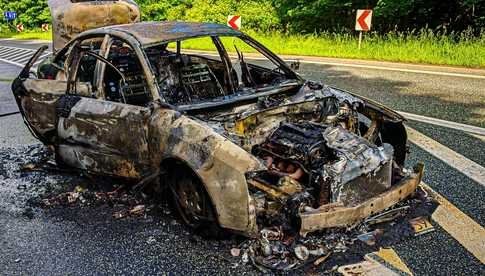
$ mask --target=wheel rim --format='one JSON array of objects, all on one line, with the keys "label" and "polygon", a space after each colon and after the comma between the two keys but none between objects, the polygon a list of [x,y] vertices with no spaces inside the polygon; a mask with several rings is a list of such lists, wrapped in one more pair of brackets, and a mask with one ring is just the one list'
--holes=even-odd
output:
[{"label": "wheel rim", "polygon": [[191,227],[196,228],[200,225],[202,221],[206,220],[208,216],[208,210],[205,196],[203,192],[198,185],[195,185],[192,180],[188,177],[183,177],[176,179],[172,179],[169,184],[174,198],[174,202],[178,212],[185,223]]}]

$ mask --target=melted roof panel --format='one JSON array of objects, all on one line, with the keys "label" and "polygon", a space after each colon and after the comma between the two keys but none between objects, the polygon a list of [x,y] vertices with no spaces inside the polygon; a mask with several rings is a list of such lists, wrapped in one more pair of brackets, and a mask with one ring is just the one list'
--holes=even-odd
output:
[{"label": "melted roof panel", "polygon": [[162,22],[143,22],[131,24],[119,25],[106,27],[103,29],[110,29],[127,32],[131,34],[140,41],[144,47],[161,43],[206,36],[237,36],[242,34],[242,33],[224,25],[211,23],[177,22],[179,21],[166,21]]}]

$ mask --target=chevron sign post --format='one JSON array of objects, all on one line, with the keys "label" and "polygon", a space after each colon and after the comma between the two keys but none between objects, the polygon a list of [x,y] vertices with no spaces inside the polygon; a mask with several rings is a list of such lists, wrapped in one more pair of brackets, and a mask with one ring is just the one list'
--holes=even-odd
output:
[{"label": "chevron sign post", "polygon": [[17,31],[19,32],[23,32],[24,30],[24,25],[21,23],[20,23],[16,25]]},{"label": "chevron sign post", "polygon": [[372,19],[372,15],[373,11],[371,10],[357,10],[356,22],[356,26],[355,27],[356,31],[359,31],[359,50],[361,49],[362,39],[364,30],[365,31],[370,31],[371,29]]},{"label": "chevron sign post", "polygon": [[237,15],[229,15],[228,18],[227,25],[232,28],[236,30],[241,30],[242,20],[241,16]]}]

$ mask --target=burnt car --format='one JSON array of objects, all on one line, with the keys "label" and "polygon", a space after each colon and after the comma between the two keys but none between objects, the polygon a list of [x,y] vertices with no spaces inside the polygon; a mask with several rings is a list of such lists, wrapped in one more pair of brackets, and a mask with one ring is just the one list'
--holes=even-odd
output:
[{"label": "burnt car", "polygon": [[[423,174],[423,166],[410,170],[405,168],[407,135],[401,115],[369,99],[320,83],[305,80],[276,55],[246,34],[218,24],[177,22],[145,22],[99,28],[81,33],[41,66],[36,74],[29,71],[45,48],[41,48],[13,83],[13,91],[25,122],[33,135],[54,151],[58,164],[97,174],[119,177],[143,183],[151,183],[164,193],[169,193],[183,220],[192,228],[221,228],[249,236],[256,235],[263,226],[286,225],[303,235],[318,230],[348,226],[392,206],[406,198],[416,190]],[[194,44],[212,51],[203,52],[189,50]]]}]

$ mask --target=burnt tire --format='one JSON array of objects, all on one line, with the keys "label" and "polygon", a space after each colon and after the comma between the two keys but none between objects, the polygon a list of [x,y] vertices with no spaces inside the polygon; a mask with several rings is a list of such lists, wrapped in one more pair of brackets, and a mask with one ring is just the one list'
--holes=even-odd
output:
[{"label": "burnt tire", "polygon": [[187,169],[181,166],[170,167],[162,177],[164,183],[168,189],[170,202],[173,208],[183,222],[189,227],[194,230],[203,237],[219,239],[225,237],[225,233],[218,223],[216,213],[209,195],[200,181],[194,174]]},{"label": "burnt tire", "polygon": [[57,167],[61,169],[68,169],[71,167],[65,163],[59,153],[59,151],[57,147],[56,148],[54,152],[54,156]]}]

